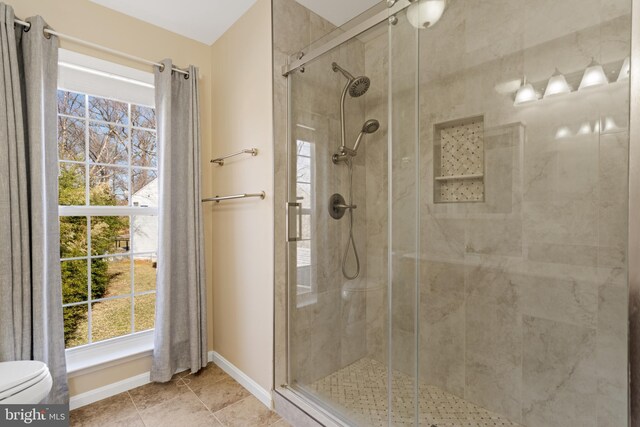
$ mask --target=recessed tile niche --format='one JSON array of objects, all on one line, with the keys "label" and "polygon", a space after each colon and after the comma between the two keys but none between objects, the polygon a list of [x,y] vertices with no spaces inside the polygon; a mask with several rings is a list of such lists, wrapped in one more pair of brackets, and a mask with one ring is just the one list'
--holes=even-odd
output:
[{"label": "recessed tile niche", "polygon": [[483,202],[485,197],[484,178],[484,116],[477,116],[436,124],[434,128],[434,203],[477,202]]}]

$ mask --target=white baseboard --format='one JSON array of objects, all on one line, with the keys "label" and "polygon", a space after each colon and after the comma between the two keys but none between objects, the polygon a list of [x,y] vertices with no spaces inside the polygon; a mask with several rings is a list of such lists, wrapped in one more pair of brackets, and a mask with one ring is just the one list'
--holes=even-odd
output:
[{"label": "white baseboard", "polygon": [[[76,395],[70,398],[70,410],[76,409],[138,387],[150,383],[150,372],[146,372],[141,374]],[[243,372],[215,351],[208,351],[208,361],[213,362],[250,392],[268,408],[273,409],[273,405],[271,393],[263,388],[257,383]]]},{"label": "white baseboard", "polygon": [[273,403],[270,391],[266,390],[229,361],[215,351],[210,351],[208,354],[208,359],[213,362],[224,371],[250,392],[268,408],[273,409]]},{"label": "white baseboard", "polygon": [[73,396],[70,399],[70,410],[78,408],[107,398],[143,385],[150,383],[150,373],[146,372],[108,385]]}]

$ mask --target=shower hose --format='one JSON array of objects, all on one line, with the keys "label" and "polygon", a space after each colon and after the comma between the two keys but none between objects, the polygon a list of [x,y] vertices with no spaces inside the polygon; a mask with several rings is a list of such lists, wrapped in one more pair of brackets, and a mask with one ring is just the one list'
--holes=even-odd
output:
[{"label": "shower hose", "polygon": [[[349,237],[346,244],[342,261],[342,273],[346,279],[351,280],[355,279],[359,276],[360,270],[360,263],[356,245],[353,234],[353,209],[349,209]],[[356,269],[355,274],[351,275],[347,272],[346,263],[350,248],[353,248],[353,251],[356,263]],[[348,205],[352,205],[353,203],[352,197],[353,173],[353,166],[352,161],[350,158],[347,162],[349,177],[349,182]]]}]

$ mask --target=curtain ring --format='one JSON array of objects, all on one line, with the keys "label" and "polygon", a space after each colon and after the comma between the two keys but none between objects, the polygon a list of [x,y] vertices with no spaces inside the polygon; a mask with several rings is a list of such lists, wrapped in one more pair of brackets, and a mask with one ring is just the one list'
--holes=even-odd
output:
[{"label": "curtain ring", "polygon": [[29,22],[26,23],[29,25],[23,26],[23,32],[25,32],[25,33],[30,31],[32,24]]},{"label": "curtain ring", "polygon": [[51,34],[50,34],[45,31],[49,28],[45,27],[43,29],[43,34],[46,39],[51,39]]},{"label": "curtain ring", "polygon": [[184,75],[185,80],[188,80],[190,78],[190,74],[188,73]]},{"label": "curtain ring", "polygon": [[165,68],[165,64],[163,63],[162,62],[159,66],[159,71],[162,72],[163,72]]}]

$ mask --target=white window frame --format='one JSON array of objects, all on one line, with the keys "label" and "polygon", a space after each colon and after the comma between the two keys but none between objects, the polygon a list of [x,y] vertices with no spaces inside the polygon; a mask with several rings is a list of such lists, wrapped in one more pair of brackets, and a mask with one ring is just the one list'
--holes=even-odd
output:
[{"label": "white window frame", "polygon": [[[89,120],[88,109],[88,96],[112,99],[129,104],[129,119],[131,115],[131,104],[156,108],[150,95],[154,90],[152,74],[73,52],[60,49],[59,58],[59,67],[61,71],[58,86],[62,90],[86,94],[85,114],[83,118],[67,116],[76,119],[82,119],[85,123],[85,161],[59,160],[59,164],[74,164],[85,167],[85,206],[59,206],[59,217],[70,216],[83,216],[87,218],[87,255],[82,257],[68,258],[60,258],[60,262],[75,260],[86,260],[90,267],[92,259],[120,257],[128,257],[131,263],[131,289],[127,294],[91,300],[91,275],[88,270],[87,284],[89,292],[87,301],[62,305],[65,307],[87,304],[88,308],[88,344],[66,349],[67,373],[71,376],[125,361],[148,355],[152,353],[154,329],[136,332],[135,328],[133,302],[135,296],[152,294],[157,291],[135,292],[133,259],[137,256],[156,254],[158,252],[132,252],[134,236],[132,230],[134,216],[158,216],[158,208],[132,206],[133,198],[131,191],[133,169],[145,169],[158,171],[158,167],[143,167],[132,165],[131,131],[135,129],[151,130],[134,127],[130,119],[128,125],[116,124],[128,128],[128,165],[115,165],[89,162],[89,123],[98,120]],[[89,179],[87,165],[100,165],[125,169],[128,171],[129,187],[129,197],[128,206],[89,206]],[[101,302],[131,297],[131,333],[97,342],[91,342],[91,303]],[[129,250],[126,254],[91,255],[91,216],[130,216],[130,233]],[[100,81],[100,90],[94,91],[96,79]],[[120,94],[121,96],[108,96],[108,94]]]}]

